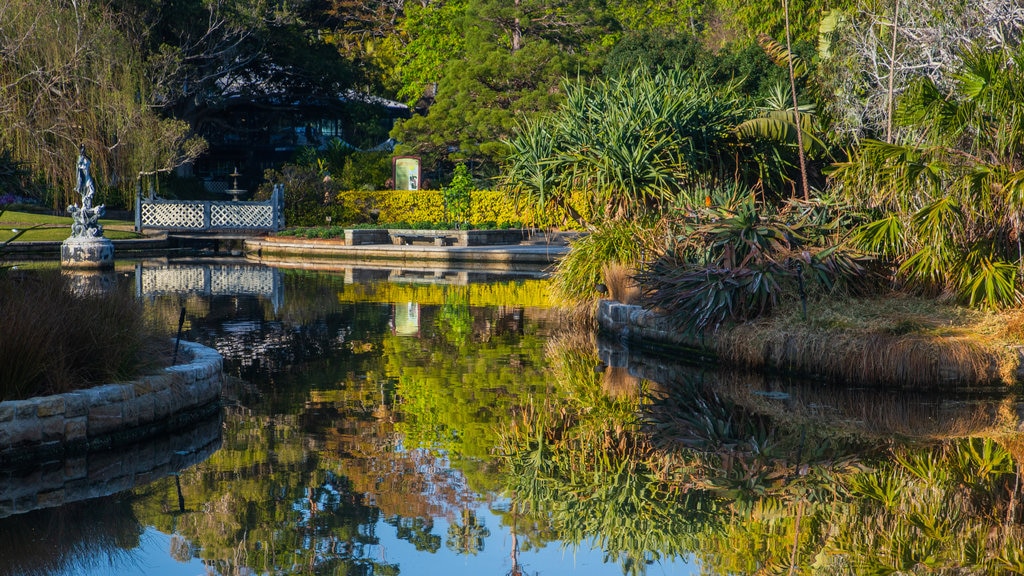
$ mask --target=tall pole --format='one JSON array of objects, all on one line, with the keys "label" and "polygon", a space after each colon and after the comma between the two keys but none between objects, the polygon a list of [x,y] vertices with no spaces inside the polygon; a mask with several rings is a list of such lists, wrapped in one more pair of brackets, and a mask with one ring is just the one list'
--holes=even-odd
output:
[{"label": "tall pole", "polygon": [[788,54],[788,66],[790,81],[794,120],[797,132],[798,155],[802,184],[802,188],[804,200],[809,200],[809,191],[801,123],[795,81],[795,74],[793,61],[794,57],[792,52],[790,26],[789,9],[788,0],[783,0],[783,5],[785,20],[786,46]]}]

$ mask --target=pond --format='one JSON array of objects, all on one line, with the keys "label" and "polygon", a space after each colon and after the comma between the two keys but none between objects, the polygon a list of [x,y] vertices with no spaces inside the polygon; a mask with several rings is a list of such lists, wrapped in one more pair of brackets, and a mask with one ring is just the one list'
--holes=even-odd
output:
[{"label": "pond", "polygon": [[[185,307],[184,337],[215,348],[224,356],[227,382],[222,413],[178,435],[81,461],[0,473],[0,500],[23,487],[37,487],[69,467],[88,466],[88,485],[50,488],[35,511],[0,508],[0,575],[13,574],[404,574],[733,574],[790,572],[850,574],[953,570],[983,573],[1024,571],[1018,459],[1022,454],[1017,398],[1003,393],[944,396],[835,387],[709,369],[675,360],[631,354],[565,318],[537,274],[504,275],[363,267],[324,271],[287,270],[225,263],[138,266],[118,280],[132,282],[152,313],[172,327]],[[91,498],[73,503],[66,496],[77,489]]]}]

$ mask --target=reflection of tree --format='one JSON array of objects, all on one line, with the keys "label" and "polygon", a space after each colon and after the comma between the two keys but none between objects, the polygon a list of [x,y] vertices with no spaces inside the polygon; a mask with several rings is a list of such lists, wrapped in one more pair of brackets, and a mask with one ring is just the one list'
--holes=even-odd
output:
[{"label": "reflection of tree", "polygon": [[506,486],[518,506],[549,519],[554,538],[573,544],[594,541],[629,574],[643,574],[650,562],[695,553],[707,573],[1016,573],[1024,568],[1024,529],[1014,437],[940,440],[915,445],[835,436],[829,429],[809,427],[806,420],[755,412],[724,397],[718,380],[700,371],[680,372],[643,403],[625,398],[601,400],[589,394],[602,388],[591,346],[576,339],[556,340],[549,351],[558,390],[547,403],[523,411],[502,435]]},{"label": "reflection of tree", "polygon": [[[388,336],[383,343],[386,371],[395,384],[399,400],[398,408],[403,416],[396,424],[396,429],[404,435],[405,446],[428,448],[451,459],[453,466],[464,472],[475,490],[484,493],[494,487],[496,478],[493,450],[497,442],[497,433],[515,407],[528,404],[533,396],[545,393],[549,387],[545,376],[544,339],[537,334],[542,330],[542,325],[527,323],[522,335],[504,332],[511,324],[503,320],[508,314],[520,319],[528,314],[512,309],[465,307],[456,290],[448,304],[438,309],[426,308],[425,315],[437,314],[419,338]],[[453,337],[452,322],[473,326],[473,334]]]},{"label": "reflection of tree", "polygon": [[446,547],[458,554],[475,555],[484,549],[484,540],[490,535],[490,531],[483,523],[478,520],[474,511],[470,509],[462,509],[459,520],[451,522],[448,529],[448,536],[445,542]]},{"label": "reflection of tree", "polygon": [[[174,533],[187,540],[195,554],[212,569],[221,574],[244,572],[295,572],[311,574],[333,574],[340,571],[351,574],[386,573],[394,568],[377,560],[375,526],[381,515],[333,464],[318,458],[315,441],[301,430],[300,419],[294,416],[263,417],[237,410],[226,417],[222,449],[208,461],[181,474],[181,487],[188,505],[184,513],[178,513],[176,490],[172,480],[156,482],[140,492],[135,510],[151,524],[168,533]],[[184,551],[187,545],[179,543],[177,549]]]},{"label": "reflection of tree", "polygon": [[30,576],[84,571],[105,566],[129,569],[131,560],[129,551],[139,545],[143,527],[133,512],[129,500],[115,496],[63,505],[62,507],[39,510],[22,515],[0,519],[0,576]]}]

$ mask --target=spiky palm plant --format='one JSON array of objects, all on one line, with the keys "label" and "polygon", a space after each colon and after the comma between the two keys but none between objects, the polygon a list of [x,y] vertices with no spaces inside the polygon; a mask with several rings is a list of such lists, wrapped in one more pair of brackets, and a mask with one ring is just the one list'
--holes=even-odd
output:
[{"label": "spiky palm plant", "polygon": [[833,177],[849,197],[876,211],[877,219],[861,227],[855,238],[859,246],[892,259],[897,279],[914,288],[931,293],[950,292],[965,304],[996,308],[1021,302],[1022,235],[1024,227],[1024,47],[1013,53],[993,52],[979,45],[963,53],[961,70],[948,90],[923,77],[899,99],[896,118],[907,135],[903,141],[892,144],[867,139],[851,161],[837,165]]},{"label": "spiky palm plant", "polygon": [[550,203],[565,206],[568,195],[575,190],[587,191],[599,220],[632,218],[658,210],[687,187],[720,174],[733,175],[736,138],[732,128],[746,117],[746,106],[729,86],[715,89],[703,79],[678,70],[652,74],[642,69],[613,80],[565,84],[566,99],[560,108],[543,122],[524,124],[511,142],[505,185],[527,201],[546,208]]},{"label": "spiky palm plant", "polygon": [[646,306],[658,310],[683,330],[694,332],[717,329],[723,322],[748,320],[769,312],[784,296],[806,298],[811,294],[831,291],[842,285],[860,289],[868,286],[872,277],[863,258],[828,242],[828,224],[815,223],[815,213],[795,201],[779,211],[756,203],[748,196],[737,196],[735,206],[714,206],[682,216],[678,225],[681,231],[672,250],[641,270],[637,277],[643,291]]}]

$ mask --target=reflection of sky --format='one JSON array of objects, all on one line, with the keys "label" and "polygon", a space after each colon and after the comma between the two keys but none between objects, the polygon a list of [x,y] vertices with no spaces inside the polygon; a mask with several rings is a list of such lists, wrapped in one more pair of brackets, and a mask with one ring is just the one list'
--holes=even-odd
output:
[{"label": "reflection of sky", "polygon": [[[399,565],[401,576],[435,575],[455,576],[506,575],[511,569],[511,535],[498,516],[491,513],[484,505],[476,510],[477,520],[490,530],[482,551],[474,555],[457,554],[443,545],[437,552],[426,557],[425,553],[417,551],[412,543],[395,538],[394,529],[382,522],[378,524],[376,534],[380,540],[380,560]],[[539,574],[543,576],[570,574],[593,576],[622,576],[622,568],[616,563],[604,563],[602,550],[587,547],[563,549],[558,543],[554,542],[544,547],[519,552],[519,564],[525,576]],[[699,574],[699,566],[692,560],[687,563],[681,561],[656,563],[647,567],[646,576],[672,575],[677,576]],[[450,524],[443,518],[437,518],[431,532],[444,538]]]},{"label": "reflection of sky", "polygon": [[[482,576],[501,576],[509,573],[511,566],[511,535],[498,516],[491,513],[484,505],[476,509],[477,519],[491,531],[482,550],[474,556],[458,554],[443,546],[434,554],[417,551],[412,543],[397,538],[393,527],[381,521],[376,525],[376,535],[381,542],[372,553],[376,554],[375,561],[398,565],[401,576]],[[206,576],[210,573],[200,560],[194,559],[187,563],[178,562],[171,557],[171,536],[148,527],[141,539],[140,546],[131,552],[129,560],[112,565],[99,561],[88,570],[74,572],[82,576],[100,576],[137,574],[147,576]],[[602,550],[584,546],[576,549],[560,547],[558,543],[551,543],[545,547],[519,552],[519,563],[524,575],[556,576],[560,575],[621,576],[622,570],[618,563],[604,563]],[[699,574],[699,566],[691,558],[688,562],[663,560],[647,567],[646,576],[686,576]],[[449,524],[444,518],[436,518],[432,532],[444,538]]]}]

